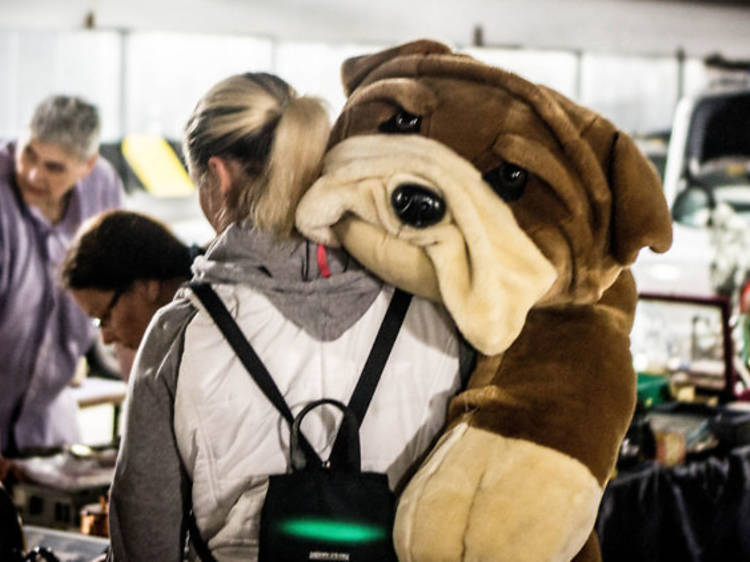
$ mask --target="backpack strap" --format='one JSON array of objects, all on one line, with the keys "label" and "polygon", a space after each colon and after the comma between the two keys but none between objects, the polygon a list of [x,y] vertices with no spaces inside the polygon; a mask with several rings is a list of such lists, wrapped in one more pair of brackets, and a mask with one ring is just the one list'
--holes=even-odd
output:
[{"label": "backpack strap", "polygon": [[[195,552],[201,562],[217,562],[213,556],[207,544],[203,539],[198,528],[194,513],[192,506],[192,494],[189,490],[187,493],[187,519],[188,535],[189,541],[192,545]],[[110,562],[109,557],[107,562]]]},{"label": "backpack strap", "polygon": [[411,301],[412,295],[396,288],[372,348],[348,405],[357,417],[358,425],[361,425],[393,346]]},{"label": "backpack strap", "polygon": [[[188,285],[200,300],[250,375],[264,394],[291,426],[294,421],[294,417],[277,386],[265,366],[243,334],[224,304],[209,284],[191,281]],[[301,445],[307,458],[313,460],[319,467],[323,464],[320,458],[305,437],[301,435]]]},{"label": "backpack strap", "polygon": [[[359,379],[350,399],[348,406],[354,414],[359,429],[386,364],[411,301],[412,295],[396,288],[372,348]],[[343,422],[332,448],[329,462],[333,464],[342,462],[347,456],[347,437],[344,433]]]}]

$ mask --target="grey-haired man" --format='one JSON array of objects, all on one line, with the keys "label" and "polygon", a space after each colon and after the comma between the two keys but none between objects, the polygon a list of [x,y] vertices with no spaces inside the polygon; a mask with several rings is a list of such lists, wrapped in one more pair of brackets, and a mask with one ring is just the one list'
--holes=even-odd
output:
[{"label": "grey-haired man", "polygon": [[33,114],[28,130],[19,141],[0,146],[0,348],[2,352],[0,369],[0,454],[12,457],[25,448],[57,445],[76,441],[79,437],[75,403],[68,389],[78,360],[92,344],[94,334],[90,321],[57,282],[57,267],[79,225],[89,217],[122,204],[122,183],[112,167],[98,156],[99,118],[96,107],[76,97],[54,95],[42,101]]}]

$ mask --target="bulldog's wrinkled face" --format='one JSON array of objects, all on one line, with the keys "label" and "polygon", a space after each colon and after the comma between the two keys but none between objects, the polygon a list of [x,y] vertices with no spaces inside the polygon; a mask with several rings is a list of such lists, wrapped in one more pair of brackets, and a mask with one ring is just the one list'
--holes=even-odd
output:
[{"label": "bulldog's wrinkled face", "polygon": [[364,265],[385,280],[407,290],[443,302],[470,343],[487,355],[504,351],[521,330],[528,310],[537,305],[595,302],[644,245],[666,249],[672,231],[657,177],[627,135],[620,135],[608,121],[549,90],[462,56],[406,56],[370,64],[363,80],[359,80],[334,128],[322,176],[301,200],[296,216],[297,228],[308,237],[327,244],[341,244]]},{"label": "bulldog's wrinkled face", "polygon": [[[326,159],[324,175],[301,202],[297,215],[297,227],[306,235],[329,244],[340,241],[363,264],[388,281],[416,293],[445,303],[467,339],[485,353],[500,353],[517,337],[529,308],[541,299],[559,276],[554,266],[519,224],[512,206],[525,197],[531,207],[536,197],[545,195],[538,177],[503,155],[505,143],[480,115],[499,111],[509,103],[508,96],[488,88],[471,88],[459,82],[397,79],[377,83],[354,94],[333,133],[334,145]],[[533,117],[522,107],[516,114],[507,114],[506,124],[510,132],[523,129],[523,121]],[[459,112],[466,116],[457,139],[455,123],[445,118],[442,111]],[[472,98],[472,105],[452,107],[456,95]],[[441,89],[454,92],[446,100],[440,98]]]},{"label": "bulldog's wrinkled face", "polygon": [[[559,301],[562,293],[569,294],[571,284],[580,283],[576,290],[584,299],[600,292],[587,286],[577,270],[590,269],[589,261],[598,261],[593,267],[602,267],[608,253],[602,246],[591,252],[595,244],[605,245],[605,240],[594,241],[594,237],[607,229],[609,222],[601,207],[609,204],[610,193],[606,186],[597,193],[589,194],[579,178],[579,170],[572,169],[560,141],[532,104],[504,88],[461,77],[423,77],[396,77],[378,80],[355,90],[334,128],[331,145],[359,135],[382,134],[384,144],[389,139],[422,136],[432,139],[449,148],[478,171],[488,190],[511,210],[516,223],[532,240],[557,271],[555,287],[547,296],[547,302]],[[394,192],[391,205],[403,224],[419,228],[428,228],[437,223],[447,210],[443,200],[416,180]],[[620,269],[608,264],[611,273],[603,284],[608,284]],[[597,222],[598,233],[589,231]],[[591,204],[590,198],[599,199],[598,204]],[[582,129],[585,123],[572,123]],[[401,170],[408,171],[408,161]],[[573,297],[565,294],[563,300]]]}]

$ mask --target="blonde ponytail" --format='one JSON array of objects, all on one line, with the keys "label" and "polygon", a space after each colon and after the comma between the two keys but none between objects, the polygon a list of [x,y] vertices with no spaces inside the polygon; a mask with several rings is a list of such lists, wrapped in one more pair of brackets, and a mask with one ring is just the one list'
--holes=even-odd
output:
[{"label": "blonde ponytail", "polygon": [[279,237],[288,237],[292,234],[294,226],[294,215],[297,204],[304,193],[319,175],[330,132],[330,125],[326,109],[320,100],[308,96],[292,99],[284,108],[275,132],[267,169],[267,183],[253,210],[252,220],[256,227],[262,230],[275,232]]},{"label": "blonde ponytail", "polygon": [[301,97],[285,82],[276,76],[264,73],[249,73],[230,77],[218,83],[200,100],[186,126],[183,147],[191,176],[200,185],[207,185],[208,160],[213,156],[227,158],[239,163],[242,170],[221,210],[223,224],[242,221],[249,218],[256,229],[274,233],[283,239],[294,233],[294,214],[298,201],[320,172],[330,130],[328,115],[322,102],[316,98]]}]

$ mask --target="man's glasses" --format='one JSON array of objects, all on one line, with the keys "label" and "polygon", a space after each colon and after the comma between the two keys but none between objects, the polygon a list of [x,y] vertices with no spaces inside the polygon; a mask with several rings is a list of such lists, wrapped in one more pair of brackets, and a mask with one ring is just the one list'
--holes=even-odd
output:
[{"label": "man's glasses", "polygon": [[116,289],[103,314],[97,318],[92,319],[94,325],[98,328],[103,329],[107,327],[113,310],[120,298],[127,290],[125,287],[120,289]]}]

